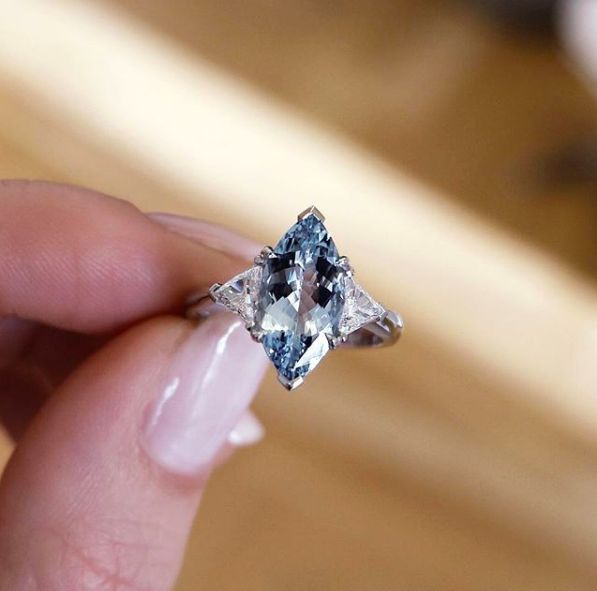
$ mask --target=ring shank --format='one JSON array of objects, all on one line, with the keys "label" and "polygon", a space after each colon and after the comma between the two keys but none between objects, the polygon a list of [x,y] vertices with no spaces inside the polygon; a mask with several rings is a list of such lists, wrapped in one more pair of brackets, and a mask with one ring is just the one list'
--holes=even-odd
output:
[{"label": "ring shank", "polygon": [[379,347],[392,345],[400,338],[403,327],[403,320],[394,312],[386,309],[386,313],[383,318],[376,322],[372,322],[361,327],[348,335],[345,341],[340,344],[341,348],[364,347]]},{"label": "ring shank", "polygon": [[184,316],[190,320],[200,320],[217,313],[227,311],[223,305],[216,302],[212,299],[210,295],[203,293],[195,293],[188,297],[185,304],[185,309]]}]

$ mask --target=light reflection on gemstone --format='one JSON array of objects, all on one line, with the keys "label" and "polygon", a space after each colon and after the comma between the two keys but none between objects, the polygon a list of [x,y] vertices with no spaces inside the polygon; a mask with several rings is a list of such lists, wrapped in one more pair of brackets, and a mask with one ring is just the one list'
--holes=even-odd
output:
[{"label": "light reflection on gemstone", "polygon": [[312,214],[303,218],[282,237],[265,263],[256,305],[255,324],[262,336],[262,343],[268,356],[278,370],[280,376],[289,382],[302,378],[312,371],[330,349],[329,340],[339,336],[339,326],[344,305],[342,277],[343,271],[338,264],[339,254],[323,223],[316,215]]},{"label": "light reflection on gemstone", "polygon": [[314,369],[330,349],[348,340],[353,333],[370,324],[379,322],[387,315],[386,309],[376,301],[354,280],[352,267],[346,257],[340,257],[333,241],[323,223],[321,214],[315,210],[307,210],[280,240],[274,249],[265,247],[255,261],[255,266],[234,277],[222,285],[216,284],[209,290],[213,299],[243,318],[254,339],[261,342],[268,356],[276,368],[281,382],[290,390],[299,385],[305,376]]}]

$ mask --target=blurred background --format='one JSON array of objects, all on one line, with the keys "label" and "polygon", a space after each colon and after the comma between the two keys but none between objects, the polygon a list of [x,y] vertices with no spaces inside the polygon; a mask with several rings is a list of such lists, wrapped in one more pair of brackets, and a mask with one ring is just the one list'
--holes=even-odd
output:
[{"label": "blurred background", "polygon": [[[352,351],[330,356],[299,391],[286,393],[270,374],[254,406],[269,434],[259,447],[243,452],[216,474],[205,497],[177,590],[399,591],[594,591],[597,586],[597,8],[596,0],[385,0],[363,1],[253,0],[3,0],[0,27],[0,177],[41,178],[89,186],[133,201],[142,209],[179,212],[225,223],[265,244],[274,242],[300,211],[313,203],[324,212],[340,251],[349,255],[364,286],[406,318],[406,333],[396,347],[373,353]],[[4,459],[11,451],[6,439],[0,445]]]}]

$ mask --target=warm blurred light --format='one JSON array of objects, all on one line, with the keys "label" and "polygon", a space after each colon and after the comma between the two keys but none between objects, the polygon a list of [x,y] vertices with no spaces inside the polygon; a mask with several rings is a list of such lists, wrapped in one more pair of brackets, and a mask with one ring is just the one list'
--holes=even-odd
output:
[{"label": "warm blurred light", "polygon": [[265,229],[271,237],[285,227],[297,211],[314,201],[326,214],[343,250],[351,255],[367,284],[405,315],[408,329],[440,335],[450,347],[472,357],[487,368],[538,394],[540,400],[568,413],[592,431],[597,422],[597,406],[593,386],[597,381],[597,366],[584,366],[579,376],[579,359],[597,355],[592,336],[597,319],[596,292],[553,262],[476,219],[342,139],[321,130],[119,12],[97,4],[75,0],[52,3],[30,0],[6,5],[0,28],[0,72],[40,108],[63,120],[68,128],[186,192],[208,193],[226,219]]},{"label": "warm blurred light", "polygon": [[[341,252],[349,255],[364,286],[406,318],[405,336],[397,347],[368,356],[362,352],[340,352],[313,375],[309,387],[290,399],[268,382],[258,406],[270,434],[263,446],[214,480],[221,487],[208,503],[206,537],[194,536],[191,552],[184,589],[198,589],[195,580],[229,580],[221,589],[236,588],[233,570],[218,564],[218,555],[235,537],[248,539],[236,574],[246,590],[265,588],[258,568],[300,574],[293,588],[311,589],[307,561],[319,578],[342,573],[355,589],[487,589],[496,579],[495,589],[586,589],[573,584],[594,568],[597,398],[597,291],[549,254],[520,241],[377,158],[347,138],[317,125],[198,55],[195,51],[106,2],[77,0],[11,0],[4,3],[0,27],[0,149],[19,162],[21,147],[37,167],[3,165],[3,169],[63,178],[131,198],[141,207],[169,209],[202,215],[242,229],[264,242],[279,236],[298,212],[314,202],[325,214]],[[463,27],[444,4],[438,21],[424,17],[437,6],[424,5],[421,32],[399,45],[401,70],[393,80],[378,122],[397,114],[387,106],[396,101],[400,133],[421,134],[433,116],[442,120],[444,103],[457,103],[477,85],[494,89],[503,78],[468,79],[495,59],[494,42],[482,29]],[[429,159],[465,162],[455,175],[469,171],[470,135],[462,135],[460,152],[446,155],[446,139]],[[506,90],[473,113],[474,127],[500,101],[511,107],[515,102]],[[383,581],[425,581],[420,585],[369,585],[372,559]],[[391,62],[383,61],[378,92],[384,86]],[[504,59],[524,71],[510,47]],[[200,5],[217,14],[217,0]],[[363,100],[361,122],[373,109]],[[192,6],[180,0],[181,20]],[[6,458],[6,442],[0,441],[0,463]],[[242,7],[247,11],[264,9],[259,2]],[[221,40],[237,49],[236,38]]]}]

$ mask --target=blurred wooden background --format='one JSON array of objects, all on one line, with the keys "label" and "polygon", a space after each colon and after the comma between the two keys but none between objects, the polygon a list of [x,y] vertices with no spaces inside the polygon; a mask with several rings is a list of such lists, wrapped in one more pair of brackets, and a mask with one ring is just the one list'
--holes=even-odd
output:
[{"label": "blurred wooden background", "polygon": [[366,286],[407,318],[407,331],[399,347],[374,353],[348,352],[331,356],[301,390],[289,396],[269,377],[255,406],[268,430],[268,439],[256,449],[243,452],[213,479],[199,517],[178,590],[357,590],[378,591],[594,590],[597,586],[597,312],[595,227],[597,202],[591,183],[558,183],[541,172],[549,156],[597,129],[595,100],[565,67],[554,46],[536,40],[515,40],[495,30],[463,2],[413,0],[333,3],[188,0],[58,1],[22,0],[9,3],[0,30],[0,176],[45,178],[88,185],[130,199],[146,210],[175,210],[227,223],[266,243],[274,240],[300,209],[314,201],[324,212],[341,249],[352,257]]}]

